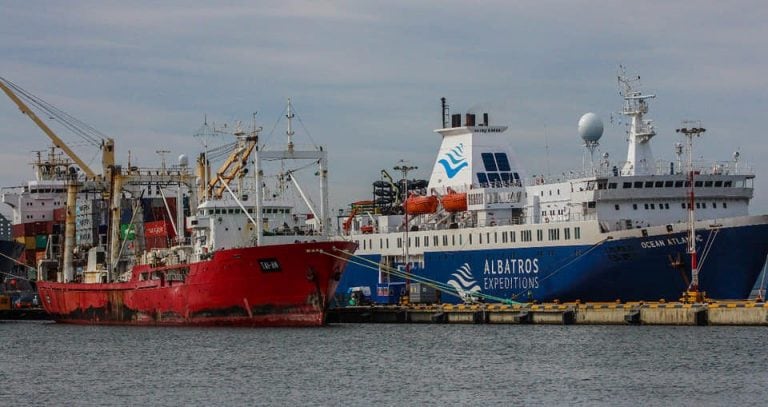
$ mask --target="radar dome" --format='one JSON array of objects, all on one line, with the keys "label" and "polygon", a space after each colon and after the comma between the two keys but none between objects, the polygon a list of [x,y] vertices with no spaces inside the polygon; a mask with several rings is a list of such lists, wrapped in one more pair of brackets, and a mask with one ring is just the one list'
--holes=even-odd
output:
[{"label": "radar dome", "polygon": [[183,167],[187,167],[188,165],[188,159],[186,155],[182,154],[178,156],[178,162],[179,166]]},{"label": "radar dome", "polygon": [[588,143],[596,143],[601,137],[604,129],[602,121],[596,114],[590,112],[583,115],[578,122],[578,131],[581,138]]}]

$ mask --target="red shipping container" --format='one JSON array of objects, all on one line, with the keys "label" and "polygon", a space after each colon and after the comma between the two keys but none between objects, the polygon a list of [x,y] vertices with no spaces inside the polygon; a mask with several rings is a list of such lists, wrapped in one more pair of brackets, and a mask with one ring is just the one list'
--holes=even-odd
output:
[{"label": "red shipping container", "polygon": [[144,222],[144,233],[145,237],[168,237],[172,238],[176,236],[173,230],[173,227],[170,222],[163,220],[160,221],[148,222]]},{"label": "red shipping container", "polygon": [[13,238],[22,237],[26,236],[25,231],[25,224],[13,224],[12,227],[12,236]]},{"label": "red shipping container", "polygon": [[149,250],[161,248],[168,248],[169,246],[168,242],[169,238],[164,236],[156,236],[152,237],[145,237],[145,250]]},{"label": "red shipping container", "polygon": [[61,207],[63,208],[54,209],[53,213],[54,221],[54,222],[58,223],[62,223],[66,221],[66,207]]},{"label": "red shipping container", "polygon": [[30,224],[32,229],[30,234],[26,236],[35,235],[46,235],[52,233],[53,221],[37,221],[39,222],[34,222]]}]

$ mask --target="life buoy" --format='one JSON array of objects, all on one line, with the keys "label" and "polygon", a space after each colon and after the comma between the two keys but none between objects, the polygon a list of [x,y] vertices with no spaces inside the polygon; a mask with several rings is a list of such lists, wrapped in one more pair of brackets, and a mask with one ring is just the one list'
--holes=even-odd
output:
[{"label": "life buoy", "polygon": [[550,219],[549,221],[549,218],[545,217],[545,223],[549,223]]}]

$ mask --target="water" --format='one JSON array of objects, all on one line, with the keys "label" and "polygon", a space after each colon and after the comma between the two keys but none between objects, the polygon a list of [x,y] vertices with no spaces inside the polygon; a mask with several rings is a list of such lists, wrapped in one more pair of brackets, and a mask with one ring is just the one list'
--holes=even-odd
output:
[{"label": "water", "polygon": [[559,326],[429,325],[369,325],[345,324],[313,329],[155,328],[70,326],[48,323],[0,323],[0,405],[291,405],[355,406],[360,405],[639,405],[763,405],[768,397],[767,334],[765,327]]}]

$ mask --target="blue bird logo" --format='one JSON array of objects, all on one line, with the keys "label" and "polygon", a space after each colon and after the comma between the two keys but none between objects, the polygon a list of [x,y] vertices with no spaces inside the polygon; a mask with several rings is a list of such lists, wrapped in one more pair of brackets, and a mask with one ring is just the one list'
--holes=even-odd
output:
[{"label": "blue bird logo", "polygon": [[445,154],[445,158],[440,159],[438,163],[442,165],[449,179],[453,178],[464,168],[468,166],[467,160],[464,156],[464,152],[463,143],[461,143]]}]

